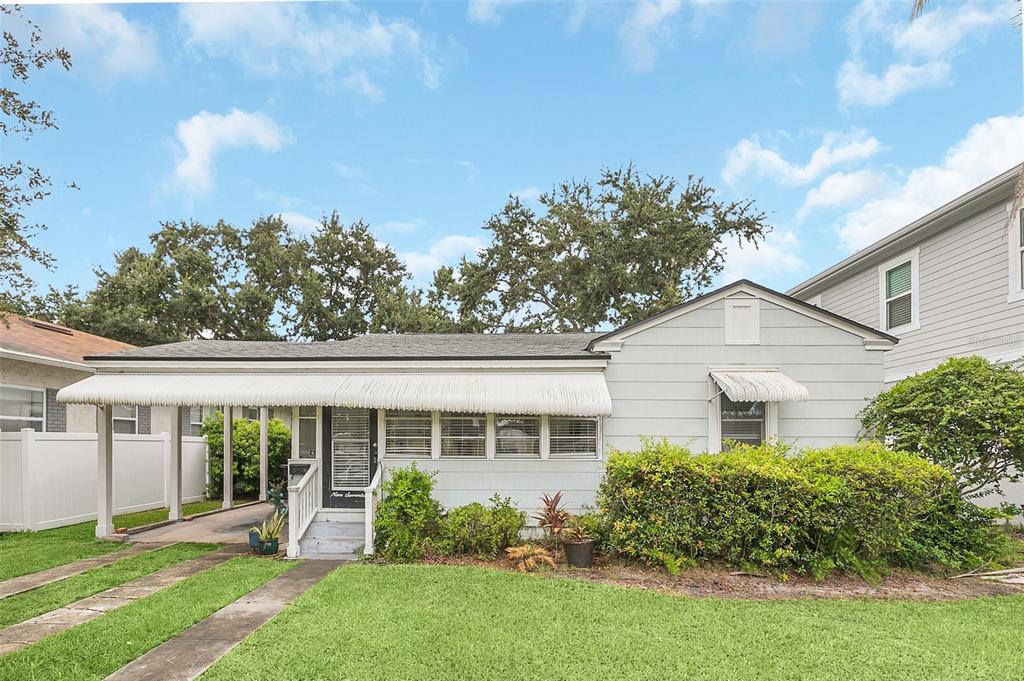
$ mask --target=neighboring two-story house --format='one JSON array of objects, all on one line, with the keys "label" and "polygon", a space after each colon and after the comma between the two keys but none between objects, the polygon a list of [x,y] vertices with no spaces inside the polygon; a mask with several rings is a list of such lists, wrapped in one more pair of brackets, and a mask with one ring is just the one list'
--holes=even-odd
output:
[{"label": "neighboring two-story house", "polygon": [[1024,229],[1021,206],[1014,207],[1013,193],[1021,168],[1016,166],[789,290],[790,295],[899,338],[899,345],[885,353],[885,382],[889,385],[903,378],[934,367],[951,356],[978,355],[999,363],[1024,358]]}]

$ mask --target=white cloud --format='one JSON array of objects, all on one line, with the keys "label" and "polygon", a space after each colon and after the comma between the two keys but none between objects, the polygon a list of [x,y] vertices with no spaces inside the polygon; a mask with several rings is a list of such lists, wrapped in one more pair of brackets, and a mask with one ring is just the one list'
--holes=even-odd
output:
[{"label": "white cloud", "polygon": [[363,172],[360,167],[344,163],[345,162],[335,162],[334,167],[339,176],[345,179],[357,179],[363,177]]},{"label": "white cloud", "polygon": [[306,215],[298,212],[288,211],[280,213],[281,217],[288,226],[293,230],[301,234],[306,235],[314,233],[321,224],[321,222]]},{"label": "white cloud", "polygon": [[384,93],[370,78],[366,71],[359,69],[354,69],[350,74],[342,78],[340,82],[345,88],[362,95],[368,100],[376,102],[384,100]]},{"label": "white cloud", "polygon": [[864,130],[856,129],[846,132],[827,132],[805,165],[788,161],[776,150],[765,147],[757,136],[742,140],[728,152],[722,176],[731,186],[742,177],[750,175],[770,179],[784,185],[795,186],[811,182],[830,168],[850,162],[870,158],[884,149],[879,141]]},{"label": "white cloud", "polygon": [[342,78],[342,84],[373,99],[380,99],[381,93],[360,65],[372,63],[385,66],[399,53],[405,54],[418,66],[422,82],[429,88],[435,88],[440,84],[441,69],[431,44],[415,26],[403,20],[381,20],[375,13],[366,13],[347,5],[342,12],[329,12],[318,8],[314,17],[300,3],[238,3],[222,4],[191,3],[182,5],[179,12],[189,47],[213,57],[226,57],[236,60],[249,72],[268,77],[282,76],[294,73],[312,72],[328,78],[345,66],[349,74]]},{"label": "white cloud", "polygon": [[944,62],[931,62],[919,65],[901,63],[891,64],[882,75],[871,73],[860,59],[851,59],[843,63],[837,76],[837,87],[840,106],[882,107],[890,103],[898,97],[907,93],[939,86],[949,81],[951,66]]},{"label": "white cloud", "polygon": [[759,5],[745,33],[740,34],[746,47],[757,56],[770,57],[799,53],[808,49],[816,37],[820,37],[820,27],[824,14],[824,4],[801,2],[768,2]]},{"label": "white cloud", "polygon": [[535,201],[541,196],[542,192],[537,186],[529,186],[516,190],[511,193],[522,201],[527,202]]},{"label": "white cloud", "polygon": [[962,140],[947,150],[941,163],[913,169],[903,182],[882,196],[869,202],[848,214],[839,222],[840,245],[847,251],[858,250],[889,234],[1019,163],[1024,156],[1024,116],[1004,116],[991,118],[973,126]]},{"label": "white cloud", "polygon": [[[936,87],[950,82],[952,75],[952,59],[968,36],[984,36],[990,27],[1001,21],[1008,21],[1016,12],[1016,3],[966,3],[954,6],[940,6],[909,22],[901,5],[873,0],[862,0],[849,15],[845,27],[851,52],[837,74],[836,84],[840,107],[881,107],[910,92]],[[889,54],[890,63],[876,72],[869,65],[869,53],[885,52]]]},{"label": "white cloud", "polygon": [[885,175],[873,169],[865,169],[849,173],[837,172],[826,177],[819,185],[808,192],[802,205],[797,214],[797,220],[802,221],[809,214],[815,210],[849,205],[885,188],[890,183]]},{"label": "white cloud", "polygon": [[572,8],[566,26],[567,33],[571,34],[575,34],[581,29],[589,9],[587,0],[575,0],[572,4]]},{"label": "white cloud", "polygon": [[212,166],[214,156],[221,151],[234,148],[255,147],[264,151],[275,151],[292,141],[291,134],[272,119],[259,112],[251,113],[233,109],[229,114],[214,114],[204,110],[188,119],[179,121],[176,127],[177,138],[185,154],[175,168],[175,178],[180,187],[189,193],[198,194],[206,193],[213,189]]},{"label": "white cloud", "polygon": [[502,7],[508,6],[522,2],[524,0],[469,0],[467,5],[466,16],[468,20],[477,23],[495,25],[500,23],[502,17],[500,11]]},{"label": "white cloud", "polygon": [[631,68],[636,71],[650,71],[656,61],[658,42],[666,40],[670,32],[667,22],[682,9],[681,0],[639,0],[630,16],[619,30],[619,41]]},{"label": "white cloud", "polygon": [[792,231],[776,232],[769,233],[764,241],[756,247],[752,244],[737,241],[727,247],[723,277],[726,283],[745,278],[760,283],[770,278],[791,273],[799,269],[803,265],[796,253],[800,245],[797,237]]},{"label": "white cloud", "polygon": [[137,79],[147,75],[155,69],[158,61],[157,40],[156,33],[148,27],[128,20],[117,10],[103,5],[76,5],[64,5],[58,9],[53,28],[53,44],[60,44],[71,52],[76,67],[86,64],[91,72],[101,81],[112,82],[125,78]]},{"label": "white cloud", "polygon": [[455,263],[465,255],[472,255],[484,247],[484,242],[477,237],[465,235],[447,235],[432,244],[427,252],[402,252],[398,254],[414,277],[421,277],[429,275],[443,265]]}]

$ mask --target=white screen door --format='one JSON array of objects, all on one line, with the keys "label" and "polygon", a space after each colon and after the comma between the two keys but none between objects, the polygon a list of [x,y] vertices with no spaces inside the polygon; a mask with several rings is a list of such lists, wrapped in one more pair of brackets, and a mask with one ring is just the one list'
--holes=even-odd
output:
[{"label": "white screen door", "polygon": [[366,487],[370,481],[370,420],[369,411],[364,409],[333,408],[332,413],[332,460],[331,471],[332,489],[337,490]]}]

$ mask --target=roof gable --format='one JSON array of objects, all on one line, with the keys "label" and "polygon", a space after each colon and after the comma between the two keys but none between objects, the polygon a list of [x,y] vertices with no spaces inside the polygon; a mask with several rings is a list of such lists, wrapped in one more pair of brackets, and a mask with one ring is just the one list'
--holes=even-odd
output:
[{"label": "roof gable", "polygon": [[33,358],[44,358],[81,364],[86,356],[132,349],[133,345],[43,321],[15,315],[8,315],[0,321],[0,351],[26,356],[18,358],[27,361],[33,361]]},{"label": "roof gable", "polygon": [[896,337],[803,301],[744,279],[737,281],[701,295],[642,320],[621,327],[591,341],[589,348],[597,351],[612,350],[629,336],[728,297],[743,294],[766,300],[784,308],[860,337],[866,344],[876,344],[880,347],[890,347],[899,341]]}]

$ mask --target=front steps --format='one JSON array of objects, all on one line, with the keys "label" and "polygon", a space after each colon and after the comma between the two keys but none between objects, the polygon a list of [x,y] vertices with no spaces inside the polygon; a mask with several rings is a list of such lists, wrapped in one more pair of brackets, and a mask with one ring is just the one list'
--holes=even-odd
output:
[{"label": "front steps", "polygon": [[299,542],[299,557],[305,559],[357,560],[362,558],[365,541],[365,529],[362,511],[358,515],[358,522],[353,522],[343,514],[320,511],[314,519]]}]

